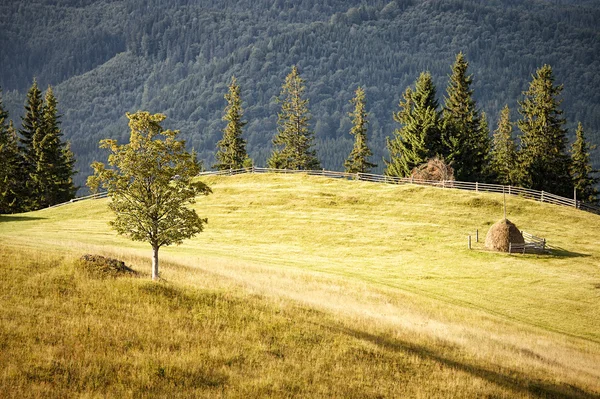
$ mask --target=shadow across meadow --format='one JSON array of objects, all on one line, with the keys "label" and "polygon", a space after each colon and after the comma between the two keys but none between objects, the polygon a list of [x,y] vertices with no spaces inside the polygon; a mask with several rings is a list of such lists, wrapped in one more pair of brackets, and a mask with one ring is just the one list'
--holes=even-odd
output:
[{"label": "shadow across meadow", "polygon": [[554,246],[548,246],[549,249],[548,254],[550,257],[563,258],[571,258],[588,257],[592,256],[590,254],[586,254],[575,252],[573,252],[563,248]]},{"label": "shadow across meadow", "polygon": [[453,359],[439,352],[425,346],[406,341],[373,334],[340,326],[327,326],[332,330],[342,334],[346,334],[360,340],[364,340],[388,350],[412,354],[428,360],[432,360],[444,366],[465,372],[522,395],[529,395],[542,398],[569,398],[576,399],[599,398],[596,393],[586,391],[573,385],[563,384],[555,384],[551,382],[534,379],[516,370],[505,368],[499,365],[493,369],[466,362]]},{"label": "shadow across meadow", "polygon": [[0,223],[7,222],[31,221],[42,220],[46,219],[47,218],[18,215],[0,215]]}]

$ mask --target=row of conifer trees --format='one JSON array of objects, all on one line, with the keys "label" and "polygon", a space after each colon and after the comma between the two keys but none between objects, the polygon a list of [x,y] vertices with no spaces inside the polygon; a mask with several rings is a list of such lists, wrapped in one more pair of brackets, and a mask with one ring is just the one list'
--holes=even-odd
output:
[{"label": "row of conifer trees", "polygon": [[[515,123],[511,122],[508,105],[503,109],[499,117],[497,128],[491,136],[486,115],[478,109],[473,98],[472,76],[467,73],[468,63],[461,52],[456,57],[448,83],[444,106],[440,108],[430,72],[422,72],[413,86],[406,89],[399,103],[399,111],[392,116],[401,126],[386,140],[390,158],[385,161],[387,175],[405,177],[410,176],[416,168],[436,157],[453,167],[455,180],[485,182],[520,186],[571,197],[575,188],[578,199],[588,202],[597,202],[598,193],[594,186],[598,181],[590,162],[590,145],[586,141],[583,129],[580,123],[569,154],[565,119],[562,115],[560,94],[563,87],[555,84],[551,66],[545,65],[537,70],[519,106],[520,119]],[[268,167],[302,170],[319,169],[320,165],[314,146],[314,134],[309,125],[310,117],[304,82],[295,66],[286,78],[277,101],[281,103],[281,110],[278,115],[278,131],[273,140],[273,152],[268,161]],[[227,122],[222,139],[217,144],[216,163],[213,167],[219,169],[235,169],[250,166],[252,162],[246,151],[246,143],[242,136],[244,124],[240,87],[233,77],[226,99],[228,103],[223,119]],[[353,126],[350,133],[355,139],[354,146],[344,165],[346,171],[352,173],[369,173],[375,165],[368,160],[373,155],[367,144],[368,115],[364,90],[359,86],[352,101],[355,109],[350,114]],[[517,139],[512,132],[515,124],[522,133]]]},{"label": "row of conifer trees", "polygon": [[27,95],[24,114],[21,118],[21,128],[17,131],[4,108],[0,96],[0,214],[24,212],[43,208],[70,200],[74,197],[77,190],[73,182],[75,158],[67,142],[63,142],[56,98],[50,86],[43,97],[35,80]]}]

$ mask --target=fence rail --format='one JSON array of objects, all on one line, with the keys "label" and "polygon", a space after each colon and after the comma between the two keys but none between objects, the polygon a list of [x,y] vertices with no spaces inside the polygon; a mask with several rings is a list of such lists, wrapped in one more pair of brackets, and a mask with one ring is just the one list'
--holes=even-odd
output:
[{"label": "fence rail", "polygon": [[295,170],[252,167],[241,169],[203,172],[199,175],[204,176],[214,175],[217,176],[229,176],[247,173],[265,173],[296,174],[301,173],[310,175],[357,180],[372,182],[392,184],[412,184],[429,186],[441,188],[450,188],[478,192],[505,193],[509,195],[516,196],[561,206],[573,207],[588,212],[600,215],[600,207],[571,198],[562,197],[548,192],[512,186],[474,182],[448,181],[437,181],[381,175],[366,173],[352,173],[322,170]]},{"label": "fence rail", "polygon": [[103,193],[98,193],[86,196],[81,197],[77,197],[67,202],[62,203],[53,205],[45,209],[55,208],[58,207],[76,202],[82,201],[82,200],[106,198],[109,194],[106,192],[101,192]]},{"label": "fence rail", "polygon": [[[600,215],[600,207],[573,199],[558,196],[544,191],[540,191],[518,187],[474,182],[448,181],[437,181],[381,175],[366,173],[352,173],[322,170],[298,170],[263,168],[253,166],[248,168],[202,172],[198,176],[230,176],[249,173],[305,174],[333,178],[339,178],[389,184],[412,184],[443,188],[447,188],[480,192],[502,193],[557,205],[572,207],[588,212]],[[78,197],[64,203],[54,205],[48,208],[52,208],[83,200],[105,198],[108,194],[104,192],[82,197]]]}]

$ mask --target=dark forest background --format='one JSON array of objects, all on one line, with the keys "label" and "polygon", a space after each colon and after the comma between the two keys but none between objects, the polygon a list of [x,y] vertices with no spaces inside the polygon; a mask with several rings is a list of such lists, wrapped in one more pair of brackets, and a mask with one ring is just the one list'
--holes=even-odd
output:
[{"label": "dark forest background", "polygon": [[[222,137],[224,98],[231,76],[235,74],[242,89],[249,154],[260,167],[265,165],[275,131],[279,106],[275,100],[292,65],[297,65],[305,81],[319,158],[325,169],[340,170],[352,147],[349,115],[354,90],[360,85],[365,88],[370,115],[369,138],[378,172],[383,170],[382,157],[386,157],[385,140],[398,126],[392,119],[402,92],[425,70],[432,72],[442,104],[450,68],[458,51],[465,53],[474,79],[473,88],[478,107],[487,114],[491,130],[495,129],[500,108],[508,104],[516,121],[518,105],[534,71],[544,64],[551,64],[558,84],[564,84],[562,108],[568,121],[569,137],[573,139],[577,122],[581,122],[591,143],[600,143],[600,2],[571,0],[552,1],[534,0],[409,0],[385,1],[331,0],[166,0],[34,0],[28,1],[0,0],[0,83],[6,108],[17,125],[20,121],[26,92],[35,76],[42,90],[51,84],[58,99],[65,138],[71,141],[77,160],[77,184],[84,184],[92,160],[104,160],[97,141],[109,137],[125,142],[130,138],[124,113],[141,110],[168,115],[165,127],[179,129],[190,147],[195,149],[208,168],[214,161],[216,142]],[[600,169],[600,150],[592,153],[593,166]]]}]

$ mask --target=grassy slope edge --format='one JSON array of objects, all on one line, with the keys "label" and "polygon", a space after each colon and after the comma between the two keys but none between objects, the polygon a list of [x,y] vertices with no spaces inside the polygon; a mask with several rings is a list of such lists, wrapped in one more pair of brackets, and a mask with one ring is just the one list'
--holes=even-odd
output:
[{"label": "grassy slope edge", "polygon": [[591,397],[600,394],[600,333],[598,313],[600,259],[597,216],[509,197],[509,216],[520,228],[547,238],[558,250],[549,256],[510,256],[486,252],[479,243],[473,251],[466,250],[466,235],[478,228],[482,232],[502,215],[501,196],[408,186],[389,186],[302,176],[239,176],[231,178],[207,178],[215,193],[198,201],[199,214],[209,217],[209,228],[197,238],[162,252],[164,283],[155,286],[141,279],[92,280],[77,274],[72,257],[91,251],[121,257],[139,271],[148,269],[147,247],[118,237],[105,226],[110,216],[102,200],[31,213],[0,218],[0,241],[5,261],[2,268],[2,320],[0,334],[2,392],[103,393],[113,395],[162,394],[176,388],[180,395],[267,396],[410,396]]}]

